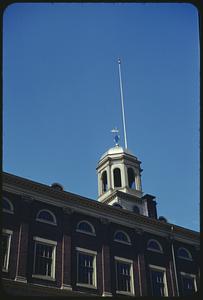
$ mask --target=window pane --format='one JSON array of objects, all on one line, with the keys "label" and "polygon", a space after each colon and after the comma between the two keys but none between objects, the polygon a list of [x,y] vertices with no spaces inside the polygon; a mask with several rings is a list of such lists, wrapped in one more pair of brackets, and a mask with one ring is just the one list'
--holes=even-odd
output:
[{"label": "window pane", "polygon": [[3,197],[2,205],[3,203],[2,208],[9,211],[13,210],[12,209],[10,203],[5,199]]},{"label": "window pane", "polygon": [[128,239],[126,235],[122,232],[117,232],[115,235],[115,239],[126,242],[128,242]]},{"label": "window pane", "polygon": [[38,218],[51,222],[55,223],[54,222],[54,219],[52,215],[47,211],[41,211],[39,214]]},{"label": "window pane", "polygon": [[121,187],[121,173],[119,168],[116,168],[116,170],[115,168],[113,172],[114,176],[114,187]]},{"label": "window pane", "polygon": [[78,253],[78,282],[81,283],[92,285],[94,285],[94,281],[93,276],[94,272],[93,265],[94,256],[86,254],[80,253]]},{"label": "window pane", "polygon": [[195,291],[194,278],[185,276],[182,277],[183,290],[183,294],[184,296],[193,295]]},{"label": "window pane", "polygon": [[153,296],[165,296],[164,291],[164,272],[151,270],[152,286],[152,290]]},{"label": "window pane", "polygon": [[51,276],[52,274],[52,261],[53,247],[51,246],[37,243],[36,245],[36,249],[35,266],[35,274],[47,276]]},{"label": "window pane", "polygon": [[86,222],[81,222],[79,225],[78,229],[88,232],[94,233],[93,232],[93,231],[90,225]]},{"label": "window pane", "polygon": [[122,291],[131,292],[131,283],[130,268],[130,264],[118,262],[116,263],[117,275],[117,290]]}]

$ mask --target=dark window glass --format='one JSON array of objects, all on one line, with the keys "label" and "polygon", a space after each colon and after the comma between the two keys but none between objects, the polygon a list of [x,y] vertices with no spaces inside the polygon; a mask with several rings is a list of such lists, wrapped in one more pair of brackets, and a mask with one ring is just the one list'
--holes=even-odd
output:
[{"label": "dark window glass", "polygon": [[182,281],[183,295],[185,296],[189,296],[194,294],[195,292],[194,278],[187,276],[182,276]]},{"label": "dark window glass", "polygon": [[49,212],[45,210],[44,210],[40,212],[38,216],[38,218],[52,223],[55,223],[54,217]]},{"label": "dark window glass", "polygon": [[84,231],[91,233],[93,233],[93,229],[92,229],[91,225],[86,222],[83,222],[79,223],[78,229]]},{"label": "dark window glass", "polygon": [[107,173],[105,170],[102,174],[102,191],[105,192],[106,192],[108,188],[107,181]]},{"label": "dark window glass", "polygon": [[123,241],[129,243],[129,241],[127,235],[124,233],[119,231],[118,233],[117,231],[114,238],[117,240]]},{"label": "dark window glass", "polygon": [[135,180],[135,174],[133,169],[132,168],[128,168],[127,170],[128,174],[128,178],[129,188],[134,189],[136,189]]},{"label": "dark window glass", "polygon": [[53,246],[46,245],[38,243],[36,245],[35,264],[35,274],[47,276],[52,276],[52,270],[53,252]]},{"label": "dark window glass", "polygon": [[3,209],[8,211],[12,211],[12,208],[10,204],[7,200],[3,198],[2,205],[3,203],[2,207]]},{"label": "dark window glass", "polygon": [[80,253],[78,253],[78,283],[83,283],[85,284],[94,285],[94,271],[93,264],[94,256],[86,254]]},{"label": "dark window glass", "polygon": [[7,267],[8,252],[8,248],[9,236],[5,234],[3,234],[2,237],[2,250],[3,260],[2,258],[3,265],[3,269],[6,269]]},{"label": "dark window glass", "polygon": [[178,256],[183,257],[181,258],[191,259],[191,255],[190,254],[187,250],[183,248],[179,248],[178,251]]},{"label": "dark window glass", "polygon": [[164,273],[160,271],[151,270],[152,286],[152,295],[155,296],[165,296],[164,287]]},{"label": "dark window glass", "polygon": [[114,176],[114,187],[121,187],[121,173],[119,168],[115,168],[113,172]]},{"label": "dark window glass", "polygon": [[121,291],[130,292],[131,292],[131,283],[130,268],[130,264],[125,263],[117,261],[116,264],[117,283],[117,290]]},{"label": "dark window glass", "polygon": [[151,240],[150,242],[149,240],[148,247],[148,248],[159,251],[163,251],[162,250],[159,244],[157,244],[159,243],[153,240]]},{"label": "dark window glass", "polygon": [[140,214],[140,212],[139,207],[135,205],[133,208],[133,212],[138,213],[136,214]]},{"label": "dark window glass", "polygon": [[113,206],[116,207],[122,208],[122,206],[120,204],[116,203],[114,203]]}]

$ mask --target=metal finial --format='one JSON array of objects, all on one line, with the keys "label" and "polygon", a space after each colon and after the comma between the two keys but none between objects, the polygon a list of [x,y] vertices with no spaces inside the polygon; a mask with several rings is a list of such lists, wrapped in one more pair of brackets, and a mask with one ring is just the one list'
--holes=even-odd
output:
[{"label": "metal finial", "polygon": [[119,131],[116,127],[112,129],[111,132],[115,134],[114,136],[114,140],[116,144],[116,146],[120,146],[119,145],[120,136],[118,135]]}]

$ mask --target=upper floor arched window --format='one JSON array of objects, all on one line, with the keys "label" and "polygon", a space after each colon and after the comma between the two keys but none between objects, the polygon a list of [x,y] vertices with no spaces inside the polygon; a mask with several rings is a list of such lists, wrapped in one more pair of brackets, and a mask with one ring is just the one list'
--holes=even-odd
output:
[{"label": "upper floor arched window", "polygon": [[41,222],[53,225],[57,225],[56,218],[54,214],[49,210],[45,209],[40,210],[37,214],[36,219],[36,220]]},{"label": "upper floor arched window", "polygon": [[122,205],[121,205],[118,203],[113,203],[113,205],[112,206],[120,208],[123,208]]},{"label": "upper floor arched window", "polygon": [[127,170],[128,176],[128,180],[129,188],[134,189],[136,189],[135,177],[135,173],[133,169],[134,168],[128,168]]},{"label": "upper floor arched window", "polygon": [[113,171],[114,181],[114,187],[121,187],[122,186],[121,181],[121,172],[119,168],[115,168]]},{"label": "upper floor arched window", "polygon": [[147,249],[153,251],[161,253],[163,253],[163,250],[161,245],[157,240],[151,239],[150,239],[147,244]]},{"label": "upper floor arched window", "polygon": [[133,208],[133,212],[138,213],[136,214],[140,214],[140,210],[138,206],[136,205],[134,205]]},{"label": "upper floor arched window", "polygon": [[14,212],[14,208],[12,202],[8,199],[4,197],[3,196],[2,204],[3,212],[5,212],[13,214]]},{"label": "upper floor arched window", "polygon": [[178,257],[184,259],[188,260],[192,260],[192,256],[190,252],[185,248],[184,247],[180,247],[178,250]]},{"label": "upper floor arched window", "polygon": [[102,192],[106,192],[108,188],[107,177],[107,171],[104,171],[102,174],[101,178],[102,180]]},{"label": "upper floor arched window", "polygon": [[121,230],[117,231],[116,231],[114,235],[114,241],[115,241],[127,244],[131,244],[131,241],[128,235],[128,234],[123,231],[119,231]]},{"label": "upper floor arched window", "polygon": [[85,220],[81,221],[77,224],[76,231],[92,235],[95,235],[95,229],[93,225],[89,222]]}]

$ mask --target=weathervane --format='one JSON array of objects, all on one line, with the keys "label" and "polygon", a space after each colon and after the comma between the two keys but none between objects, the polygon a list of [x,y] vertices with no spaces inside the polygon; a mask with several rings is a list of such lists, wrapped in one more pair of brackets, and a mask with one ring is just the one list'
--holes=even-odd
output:
[{"label": "weathervane", "polygon": [[120,146],[119,145],[120,136],[118,135],[119,131],[116,127],[112,129],[111,132],[115,134],[114,136],[114,140],[116,144],[116,146]]},{"label": "weathervane", "polygon": [[119,74],[120,88],[121,100],[122,112],[123,128],[124,134],[125,148],[127,148],[127,140],[126,129],[125,114],[124,107],[123,92],[122,82],[121,73],[121,61],[119,57],[118,59]]}]

